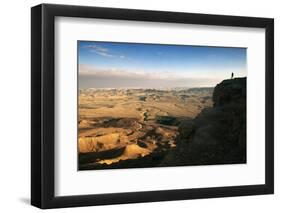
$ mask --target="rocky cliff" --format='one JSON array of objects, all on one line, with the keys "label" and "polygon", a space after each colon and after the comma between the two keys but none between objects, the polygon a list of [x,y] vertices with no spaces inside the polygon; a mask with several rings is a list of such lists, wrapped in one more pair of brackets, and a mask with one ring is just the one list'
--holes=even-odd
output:
[{"label": "rocky cliff", "polygon": [[181,165],[197,165],[218,164],[241,163],[246,163],[246,78],[236,78],[234,79],[224,80],[215,87],[213,95],[213,107],[205,109],[193,120],[187,120],[181,123],[179,129],[179,135],[177,139],[177,147],[168,154],[163,160],[160,165],[162,166]]}]

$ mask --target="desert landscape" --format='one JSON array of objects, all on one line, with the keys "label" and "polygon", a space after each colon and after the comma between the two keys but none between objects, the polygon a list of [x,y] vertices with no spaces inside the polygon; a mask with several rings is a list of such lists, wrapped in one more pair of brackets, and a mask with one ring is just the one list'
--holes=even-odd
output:
[{"label": "desert landscape", "polygon": [[246,48],[197,46],[184,45],[90,41],[77,41],[78,53],[78,116],[77,120],[78,130],[77,146],[78,156],[78,170],[120,169],[131,168],[208,165],[246,163]]},{"label": "desert landscape", "polygon": [[212,97],[213,88],[193,88],[189,89],[179,88],[173,88],[171,89],[85,89],[80,90],[79,95],[79,164],[81,168],[94,167],[99,167],[108,165],[131,159],[135,159],[154,154],[163,154],[176,146],[176,139],[178,135],[178,125],[184,121],[192,119],[205,108],[213,106]]}]

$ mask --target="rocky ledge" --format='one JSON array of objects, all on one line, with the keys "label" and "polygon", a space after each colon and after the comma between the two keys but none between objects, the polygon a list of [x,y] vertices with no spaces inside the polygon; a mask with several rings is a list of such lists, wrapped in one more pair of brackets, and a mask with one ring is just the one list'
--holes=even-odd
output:
[{"label": "rocky ledge", "polygon": [[180,165],[197,165],[220,164],[246,163],[246,78],[236,78],[234,79],[224,80],[215,87],[213,95],[213,107],[205,109],[194,119],[185,121],[180,124],[179,131],[179,135],[177,139],[177,147],[168,154],[161,163],[161,166]]}]

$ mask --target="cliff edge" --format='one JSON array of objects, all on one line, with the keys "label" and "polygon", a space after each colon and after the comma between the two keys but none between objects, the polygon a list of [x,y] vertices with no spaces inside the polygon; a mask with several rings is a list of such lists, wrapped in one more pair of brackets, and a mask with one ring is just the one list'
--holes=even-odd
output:
[{"label": "cliff edge", "polygon": [[162,166],[181,165],[199,165],[222,164],[246,163],[246,78],[236,78],[234,79],[224,80],[215,87],[213,94],[213,107],[205,109],[193,120],[187,120],[181,123],[179,127],[179,135],[177,139],[177,147],[168,154],[163,160],[160,165]]}]

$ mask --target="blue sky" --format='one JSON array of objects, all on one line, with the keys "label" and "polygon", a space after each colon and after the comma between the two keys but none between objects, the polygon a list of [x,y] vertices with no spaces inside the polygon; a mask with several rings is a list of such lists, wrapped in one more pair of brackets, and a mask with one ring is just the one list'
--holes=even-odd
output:
[{"label": "blue sky", "polygon": [[[143,81],[142,85],[137,85],[137,87],[150,87],[150,84],[161,87],[166,84],[163,82],[168,82],[170,87],[183,86],[189,87],[200,86],[211,86],[215,83],[229,77],[232,71],[238,77],[246,76],[246,48],[232,48],[216,47],[198,46],[176,45],[150,44],[126,43],[104,42],[98,42],[78,41],[79,75],[83,77],[79,81],[83,87],[96,87],[96,79],[100,79],[97,87],[108,87],[112,84],[114,88],[114,81],[122,81],[125,87],[133,87],[133,82],[137,82],[140,77]],[[122,84],[117,82],[118,87],[122,87]],[[101,80],[106,80],[103,86]],[[84,85],[85,78],[87,81],[87,85]],[[111,78],[112,82],[110,84],[109,79],[104,78]],[[93,85],[92,86],[89,79],[92,79]],[[128,83],[131,78],[132,82]]]}]

